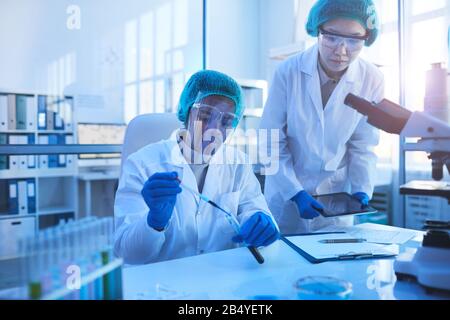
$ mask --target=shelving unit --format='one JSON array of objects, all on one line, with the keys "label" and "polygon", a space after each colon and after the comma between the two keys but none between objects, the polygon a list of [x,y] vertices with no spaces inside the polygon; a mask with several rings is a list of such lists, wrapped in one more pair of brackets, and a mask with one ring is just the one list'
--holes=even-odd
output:
[{"label": "shelving unit", "polygon": [[[49,154],[51,155],[14,155],[0,156],[0,186],[1,190],[0,227],[2,231],[11,230],[6,237],[13,242],[20,234],[33,232],[57,224],[60,219],[76,218],[78,210],[77,179],[77,155]],[[35,145],[39,144],[58,145],[73,144],[76,140],[75,122],[73,110],[74,100],[72,96],[57,96],[33,92],[0,89],[0,145],[14,144]],[[25,189],[26,195],[18,187],[14,198],[14,187],[9,186],[11,181],[27,181],[29,189]],[[31,200],[35,210],[27,208]],[[19,211],[12,208],[16,200]],[[14,160],[20,161],[18,166]],[[25,208],[27,213],[20,209]],[[16,228],[12,228],[13,223]]]},{"label": "shelving unit", "polygon": [[[267,99],[268,89],[268,83],[264,80],[237,80],[243,92],[245,109],[243,117],[238,126],[237,134],[233,138],[231,143],[241,150],[250,155],[249,149],[256,146],[257,140],[241,134],[247,132],[252,129],[258,130],[264,106]],[[257,159],[251,159],[252,163],[257,163]]]}]

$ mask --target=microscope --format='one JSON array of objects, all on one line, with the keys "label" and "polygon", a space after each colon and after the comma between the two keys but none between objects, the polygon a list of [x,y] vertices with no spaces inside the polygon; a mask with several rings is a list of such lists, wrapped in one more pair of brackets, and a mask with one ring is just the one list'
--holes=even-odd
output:
[{"label": "microscope", "polygon": [[429,154],[429,157],[432,161],[432,173],[433,181],[413,181],[405,185],[400,187],[400,194],[411,194],[433,196],[440,196],[445,198],[450,202],[450,184],[439,181],[443,179],[444,166],[450,172],[450,126],[446,123],[424,112],[412,112],[386,99],[377,104],[371,103],[352,94],[348,94],[344,103],[367,117],[370,124],[377,128],[389,133],[394,134],[402,135],[406,138],[420,138],[417,142],[407,144],[407,149],[411,151],[423,151]]},{"label": "microscope", "polygon": [[[424,112],[412,112],[386,99],[376,104],[363,99],[352,94],[348,94],[344,103],[367,117],[367,121],[375,127],[389,133],[401,135],[407,138],[419,138],[417,142],[409,144],[407,150],[427,152],[432,162],[432,181],[412,181],[400,187],[400,194],[411,195],[440,196],[446,198],[450,204],[450,184],[442,181],[445,167],[450,173],[450,125]],[[399,280],[406,279],[413,279],[428,290],[441,290],[450,292],[450,222],[440,221],[427,221],[425,225],[426,232],[422,244],[418,249],[405,252],[399,255],[394,264],[394,269]]]}]

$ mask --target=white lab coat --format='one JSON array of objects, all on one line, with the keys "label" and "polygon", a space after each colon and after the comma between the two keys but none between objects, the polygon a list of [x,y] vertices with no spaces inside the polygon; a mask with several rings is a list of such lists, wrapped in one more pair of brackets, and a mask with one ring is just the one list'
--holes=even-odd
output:
[{"label": "white lab coat", "polygon": [[348,225],[353,223],[352,217],[330,218],[319,217],[312,220],[301,219],[296,204],[289,200],[300,191],[305,190],[311,194],[323,194],[337,192],[364,192],[371,196],[373,192],[373,182],[377,158],[373,151],[379,140],[379,131],[367,123],[366,118],[353,109],[344,104],[344,99],[349,92],[371,101],[379,102],[384,96],[384,82],[382,74],[375,66],[359,58],[352,63],[332,94],[324,110],[323,108],[319,76],[317,68],[318,48],[317,44],[305,51],[283,62],[276,71],[265,107],[260,128],[271,129],[280,129],[279,151],[279,169],[276,174],[266,176],[264,193],[271,211],[277,221],[282,233],[310,232],[332,224]]},{"label": "white lab coat", "polygon": [[[143,185],[153,173],[177,171],[184,184],[198,192],[196,179],[189,165],[181,153],[176,141],[175,134],[170,139],[146,146],[131,155],[125,162],[116,195],[115,206],[116,229],[114,250],[116,255],[124,258],[125,262],[131,264],[142,264],[183,257],[220,250],[232,248],[236,246],[232,241],[234,231],[222,213],[184,189],[177,197],[176,203],[168,225],[164,232],[159,232],[148,226],[147,221],[148,208],[141,195]],[[268,208],[259,183],[254,174],[243,153],[229,146],[224,146],[219,150],[224,150],[228,160],[234,157],[239,160],[233,163],[222,164],[220,156],[214,156],[210,162],[202,193],[224,208],[230,210],[237,218],[241,225],[255,212],[261,211],[273,218]]]}]

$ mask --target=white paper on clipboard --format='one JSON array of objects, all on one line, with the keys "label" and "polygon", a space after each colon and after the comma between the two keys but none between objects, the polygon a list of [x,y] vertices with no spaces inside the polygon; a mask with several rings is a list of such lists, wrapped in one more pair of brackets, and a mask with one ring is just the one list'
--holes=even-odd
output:
[{"label": "white paper on clipboard", "polygon": [[363,238],[370,242],[382,244],[403,244],[410,240],[419,234],[417,231],[403,229],[386,226],[377,225],[375,229],[370,227],[374,224],[368,223],[352,226],[330,226],[322,229],[319,231],[328,232],[344,232],[356,238]]},{"label": "white paper on clipboard", "polygon": [[333,239],[344,239],[355,238],[350,235],[345,233],[332,233],[330,234],[304,235],[298,236],[292,236],[288,238],[288,240],[311,256],[318,260],[332,258],[336,258],[355,255],[396,255],[399,253],[399,249],[398,245],[386,245],[366,242],[356,243],[321,243],[320,240]]}]

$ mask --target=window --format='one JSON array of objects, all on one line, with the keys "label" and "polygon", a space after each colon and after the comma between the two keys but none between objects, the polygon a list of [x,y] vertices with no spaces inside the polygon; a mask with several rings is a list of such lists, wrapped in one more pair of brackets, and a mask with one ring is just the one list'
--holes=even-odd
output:
[{"label": "window", "polygon": [[176,111],[179,96],[189,75],[202,68],[201,59],[186,59],[193,53],[201,57],[202,13],[202,1],[174,0],[169,0],[160,2],[151,11],[144,13],[139,17],[128,22],[125,26],[125,66],[124,75],[125,89],[124,118],[127,123],[138,114],[172,112]]},{"label": "window", "polygon": [[[375,0],[374,2],[378,12],[380,25],[379,36],[376,42],[371,47],[363,49],[362,57],[378,66],[383,74],[385,82],[385,98],[398,103],[399,101],[399,68],[398,59],[399,55],[398,30],[398,14],[397,1],[387,0]],[[380,131],[380,142],[375,150],[379,159],[378,166],[392,166],[398,157],[398,150],[399,140],[396,136]]]},{"label": "window", "polygon": [[[426,72],[431,69],[433,63],[441,63],[447,70],[448,66],[448,42],[450,2],[443,0],[430,0],[426,1],[414,0],[409,1],[405,1],[406,37],[406,80],[405,84],[406,92],[406,105],[410,110],[417,111],[424,111],[425,107],[426,85]],[[425,152],[408,152],[406,159],[406,168],[415,168],[419,170],[423,170],[430,171],[431,163]],[[446,122],[450,121],[447,117]]]}]

